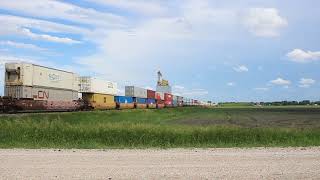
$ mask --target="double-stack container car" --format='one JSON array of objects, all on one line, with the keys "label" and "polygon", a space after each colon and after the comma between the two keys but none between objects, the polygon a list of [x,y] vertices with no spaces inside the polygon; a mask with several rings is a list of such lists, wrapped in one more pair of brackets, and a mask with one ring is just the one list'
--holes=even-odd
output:
[{"label": "double-stack container car", "polygon": [[112,82],[85,76],[79,78],[80,88],[80,93],[82,93],[82,99],[86,102],[88,103],[88,107],[94,109],[115,109],[116,107],[116,103],[114,100],[114,96],[116,95],[117,91],[117,83]]},{"label": "double-stack container car", "polygon": [[4,93],[6,97],[12,98],[10,110],[31,111],[36,110],[53,111],[76,110],[80,108],[81,104],[78,100],[78,92],[79,86],[77,74],[70,72],[47,67],[26,63],[7,63],[5,66],[5,89]]},{"label": "double-stack container car", "polygon": [[134,103],[135,108],[139,108],[142,109],[147,108],[147,97],[148,99],[147,93],[147,89],[142,88],[134,86],[126,86],[125,89],[125,95],[133,97]]},{"label": "double-stack container car", "polygon": [[155,96],[156,102],[156,106],[158,109],[163,108],[165,107],[164,98],[165,97],[163,92],[156,92],[155,94],[156,98]]},{"label": "double-stack container car", "polygon": [[157,108],[156,101],[156,92],[152,90],[147,90],[147,107],[150,108]]},{"label": "double-stack container car", "polygon": [[173,98],[171,94],[167,93],[164,93],[164,101],[165,107],[173,107],[172,101],[173,103]]},{"label": "double-stack container car", "polygon": [[133,109],[135,107],[133,97],[127,96],[116,96],[115,95],[114,100],[116,103],[117,110],[118,109]]},{"label": "double-stack container car", "polygon": [[146,109],[147,107],[147,98],[140,98],[134,97],[133,100],[134,100],[135,108],[140,109]]}]

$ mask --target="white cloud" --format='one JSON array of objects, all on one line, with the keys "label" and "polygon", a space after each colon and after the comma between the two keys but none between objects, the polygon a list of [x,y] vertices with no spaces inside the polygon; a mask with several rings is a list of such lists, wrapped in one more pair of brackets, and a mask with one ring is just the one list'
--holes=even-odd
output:
[{"label": "white cloud", "polygon": [[22,37],[26,37],[26,36],[33,39],[50,41],[53,42],[66,43],[68,44],[79,43],[79,41],[71,39],[72,38],[62,37],[58,37],[46,34],[40,34],[31,32],[30,29],[36,29],[43,32],[63,33],[80,34],[88,34],[88,31],[85,29],[75,27],[56,23],[40,20],[28,18],[24,18],[15,16],[5,15],[0,15],[0,21],[6,26],[3,26],[0,30],[0,35],[18,35]]},{"label": "white cloud", "polygon": [[308,78],[301,78],[299,82],[299,87],[306,88],[308,88],[312,85],[316,83],[316,81],[312,79]]},{"label": "white cloud", "polygon": [[271,37],[278,36],[280,30],[288,25],[288,23],[286,19],[280,16],[278,10],[274,8],[254,8],[250,9],[245,18],[244,23],[248,30],[257,36],[266,37]]},{"label": "white cloud", "polygon": [[72,4],[54,0],[35,0],[29,1],[12,0],[8,1],[0,1],[0,5],[1,9],[5,9],[5,10],[17,12],[21,14],[26,14],[31,15],[35,17],[50,18],[56,18],[64,20],[67,20],[80,23],[88,24],[92,24],[102,26],[123,26],[121,25],[125,20],[123,17],[116,15],[108,13],[102,13],[97,11],[93,9],[88,9],[77,6]]},{"label": "white cloud", "polygon": [[32,44],[24,43],[17,42],[11,41],[0,41],[0,45],[7,46],[15,47],[16,48],[20,48],[33,50],[38,51],[46,51],[49,49],[42,48],[38,46]]},{"label": "white cloud", "polygon": [[320,60],[320,51],[316,51],[314,52],[310,51],[306,51],[299,49],[294,49],[294,50],[288,53],[287,55],[290,59],[292,61],[300,63],[306,63],[314,61]]},{"label": "white cloud", "polygon": [[124,9],[142,14],[151,15],[161,15],[167,13],[167,11],[168,9],[161,4],[161,1],[152,1],[134,0],[136,1],[130,0],[86,0],[88,1],[97,3],[102,5],[111,6],[119,8]]},{"label": "white cloud", "polygon": [[227,82],[227,86],[233,86],[237,85],[233,82],[229,82],[228,84]]},{"label": "white cloud", "polygon": [[59,43],[72,44],[80,43],[80,41],[79,41],[64,37],[58,37],[45,34],[37,34],[32,32],[28,29],[26,28],[24,28],[20,30],[22,34],[23,34],[33,39],[37,40],[41,40],[53,42]]},{"label": "white cloud", "polygon": [[288,87],[291,83],[291,81],[280,78],[278,78],[269,82],[273,83],[271,84],[283,86],[285,87]]},{"label": "white cloud", "polygon": [[247,72],[250,70],[244,65],[239,65],[241,66],[233,67],[233,69],[234,71],[239,72]]}]

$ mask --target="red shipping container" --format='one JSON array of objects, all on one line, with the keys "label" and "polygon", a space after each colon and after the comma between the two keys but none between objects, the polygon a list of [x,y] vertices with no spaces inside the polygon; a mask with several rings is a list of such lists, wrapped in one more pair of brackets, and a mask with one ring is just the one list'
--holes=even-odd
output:
[{"label": "red shipping container", "polygon": [[164,100],[165,106],[172,106],[173,96],[171,94],[167,93],[165,93],[164,96],[165,102]]},{"label": "red shipping container", "polygon": [[156,92],[155,95],[155,99],[160,100],[164,100],[164,93],[160,92]]},{"label": "red shipping container", "polygon": [[159,109],[164,108],[165,105],[163,100],[156,100],[156,107]]},{"label": "red shipping container", "polygon": [[173,96],[172,95],[168,93],[164,93],[164,100],[167,101],[172,101],[173,100]]},{"label": "red shipping container", "polygon": [[152,90],[147,90],[147,98],[154,99],[156,99],[156,92]]}]

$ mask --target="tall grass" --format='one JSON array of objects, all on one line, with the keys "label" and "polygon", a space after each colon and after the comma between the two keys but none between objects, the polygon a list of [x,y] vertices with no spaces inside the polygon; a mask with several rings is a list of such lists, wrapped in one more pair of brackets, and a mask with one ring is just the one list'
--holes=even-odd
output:
[{"label": "tall grass", "polygon": [[15,147],[28,148],[110,148],[159,147],[163,148],[176,147],[235,147],[258,146],[316,146],[320,145],[320,130],[305,130],[258,128],[220,127],[192,127],[159,125],[133,124],[122,123],[124,124],[98,124],[94,126],[78,125],[73,125],[59,121],[51,122],[46,121],[39,123],[28,122],[20,123],[7,123],[0,128],[0,148],[7,148]]},{"label": "tall grass", "polygon": [[45,114],[6,116],[0,117],[0,148],[147,148],[152,147],[161,148],[184,147],[242,147],[265,146],[320,146],[320,129],[272,128],[250,128],[231,126],[189,126],[170,123],[172,120],[189,117],[200,117],[196,112],[207,111],[198,109],[179,109],[181,110],[147,111],[142,110],[118,112],[119,111],[74,113],[56,114]]}]

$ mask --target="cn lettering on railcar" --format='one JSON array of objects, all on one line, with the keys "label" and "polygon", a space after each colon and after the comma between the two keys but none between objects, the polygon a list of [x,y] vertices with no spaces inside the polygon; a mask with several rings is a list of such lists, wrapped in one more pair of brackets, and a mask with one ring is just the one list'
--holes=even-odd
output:
[{"label": "cn lettering on railcar", "polygon": [[38,98],[41,99],[49,99],[49,92],[43,91],[38,91]]}]

